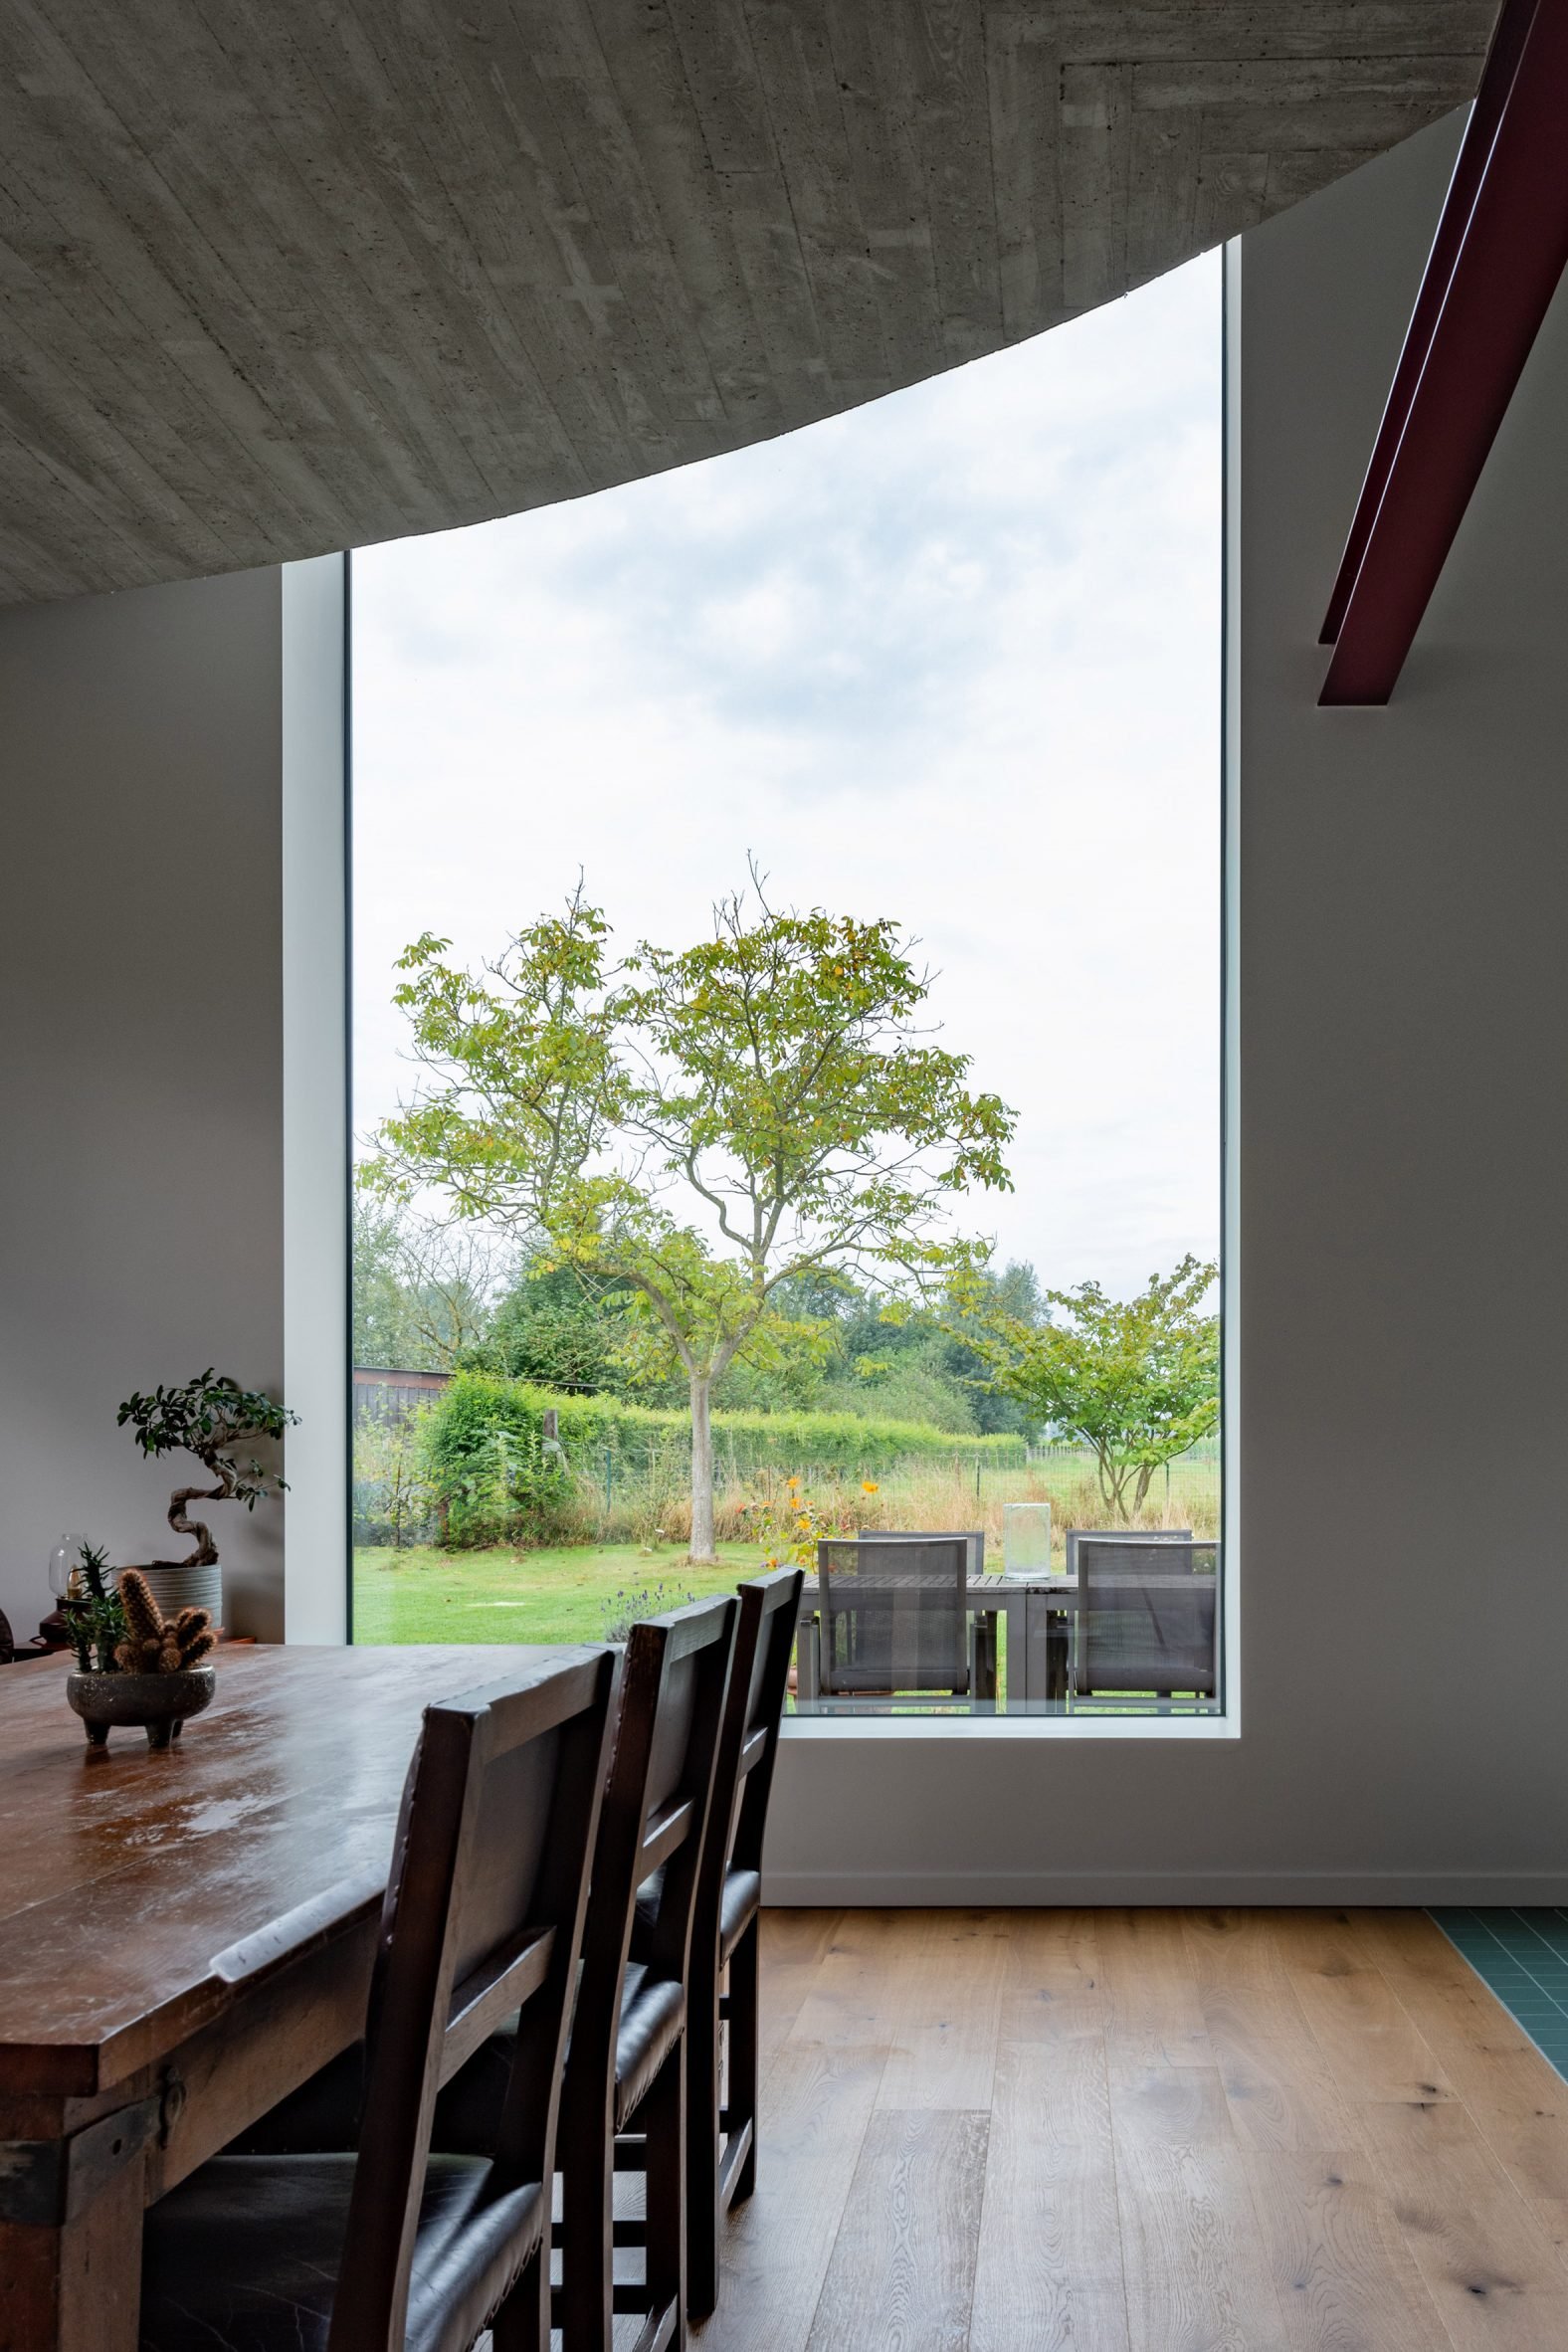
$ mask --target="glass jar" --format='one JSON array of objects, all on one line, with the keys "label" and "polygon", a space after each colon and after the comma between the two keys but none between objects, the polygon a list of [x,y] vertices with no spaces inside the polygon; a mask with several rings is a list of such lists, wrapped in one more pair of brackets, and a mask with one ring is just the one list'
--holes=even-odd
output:
[{"label": "glass jar", "polygon": [[57,1606],[68,1600],[86,1596],[80,1574],[82,1550],[89,1540],[86,1535],[67,1533],[59,1537],[49,1556],[49,1584]]}]

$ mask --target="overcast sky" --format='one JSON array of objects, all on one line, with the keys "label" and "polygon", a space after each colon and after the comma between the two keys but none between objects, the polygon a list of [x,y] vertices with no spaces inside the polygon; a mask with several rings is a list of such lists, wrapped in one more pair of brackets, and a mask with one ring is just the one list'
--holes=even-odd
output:
[{"label": "overcast sky", "polygon": [[946,1043],[1019,1111],[1012,1196],[978,1196],[965,1221],[1060,1286],[1090,1276],[1129,1289],[1185,1253],[1215,1254],[1219,1227],[1220,263],[1216,254],[1026,345],[765,446],[503,522],[374,548],[354,556],[356,1124],[362,1135],[410,1084],[390,969],[403,944],[429,927],[478,958],[584,882],[622,935],[679,945],[708,933],[710,901],[742,883],[754,853],[778,901],[899,920],[939,974],[931,1001]]}]

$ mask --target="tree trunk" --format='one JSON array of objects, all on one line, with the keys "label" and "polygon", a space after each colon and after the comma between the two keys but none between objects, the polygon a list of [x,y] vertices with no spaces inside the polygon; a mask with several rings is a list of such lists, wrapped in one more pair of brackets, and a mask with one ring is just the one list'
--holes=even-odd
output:
[{"label": "tree trunk", "polygon": [[712,1440],[710,1406],[710,1374],[692,1375],[689,1382],[691,1434],[691,1528],[689,1558],[693,1564],[716,1564],[713,1515]]},{"label": "tree trunk", "polygon": [[231,1490],[226,1483],[208,1489],[189,1487],[175,1490],[167,1514],[168,1522],[176,1532],[197,1537],[196,1547],[184,1560],[177,1562],[157,1562],[152,1565],[196,1567],[217,1564],[219,1555],[209,1528],[204,1522],[191,1519],[185,1512],[185,1505],[193,1499],[210,1500],[227,1499]]}]

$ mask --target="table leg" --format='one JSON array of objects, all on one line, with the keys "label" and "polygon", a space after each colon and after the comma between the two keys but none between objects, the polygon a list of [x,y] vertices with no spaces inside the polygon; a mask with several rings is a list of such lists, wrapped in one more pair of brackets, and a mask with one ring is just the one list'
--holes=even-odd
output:
[{"label": "table leg", "polygon": [[1049,1701],[1064,1703],[1068,1695],[1069,1666],[1070,1619],[1065,1612],[1053,1612],[1048,1622],[1047,1647],[1047,1679],[1046,1696]]},{"label": "table leg", "polygon": [[817,1617],[813,1614],[801,1619],[798,1630],[797,1653],[797,1706],[812,1707],[820,1697],[819,1634]]},{"label": "table leg", "polygon": [[0,2222],[0,2352],[135,2352],[138,2336],[143,2196],[140,2166],[133,2164],[110,2176],[85,2208],[58,2226]]}]

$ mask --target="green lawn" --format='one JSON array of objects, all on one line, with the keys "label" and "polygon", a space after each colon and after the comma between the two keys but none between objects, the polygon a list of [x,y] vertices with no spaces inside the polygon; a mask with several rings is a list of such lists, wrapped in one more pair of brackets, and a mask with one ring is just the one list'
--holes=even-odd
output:
[{"label": "green lawn", "polygon": [[758,1573],[763,1561],[757,1546],[722,1545],[719,1569],[689,1569],[674,1544],[650,1553],[635,1545],[449,1554],[433,1547],[357,1549],[354,1556],[353,1638],[366,1644],[439,1644],[597,1641],[605,1637],[607,1612],[633,1610],[633,1598],[663,1584],[664,1600],[638,1602],[633,1613],[648,1614],[651,1607],[675,1607],[689,1595],[731,1591],[739,1578]]}]

